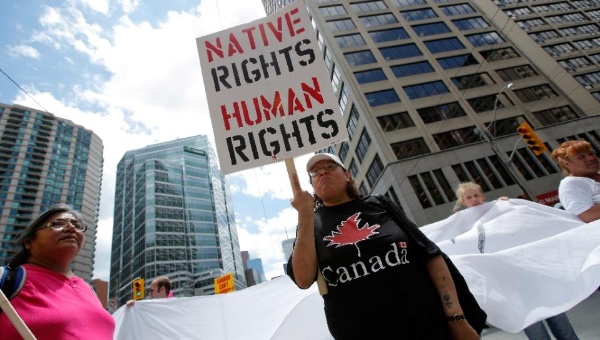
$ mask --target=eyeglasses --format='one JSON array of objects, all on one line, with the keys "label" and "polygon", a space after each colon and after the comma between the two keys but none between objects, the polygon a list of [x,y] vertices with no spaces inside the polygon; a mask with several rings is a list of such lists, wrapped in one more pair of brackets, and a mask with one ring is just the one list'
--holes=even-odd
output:
[{"label": "eyeglasses", "polygon": [[77,231],[84,232],[87,230],[87,225],[81,225],[78,220],[73,219],[69,220],[62,219],[59,219],[49,222],[44,226],[41,228],[50,228],[54,230],[60,231],[65,229],[68,228],[69,224],[73,226]]},{"label": "eyeglasses", "polygon": [[309,176],[312,178],[313,178],[319,175],[321,172],[323,170],[327,172],[330,172],[336,169],[339,165],[336,163],[331,163],[319,168],[317,168],[309,172]]}]

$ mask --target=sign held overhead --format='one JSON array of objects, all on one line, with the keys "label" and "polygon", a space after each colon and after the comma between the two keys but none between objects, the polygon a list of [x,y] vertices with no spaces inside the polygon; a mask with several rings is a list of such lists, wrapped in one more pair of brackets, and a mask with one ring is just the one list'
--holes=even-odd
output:
[{"label": "sign held overhead", "polygon": [[329,74],[321,55],[307,10],[302,1],[296,1],[270,16],[242,25],[196,39],[205,88],[221,171],[227,174],[303,155],[347,139],[348,135],[329,78]]}]

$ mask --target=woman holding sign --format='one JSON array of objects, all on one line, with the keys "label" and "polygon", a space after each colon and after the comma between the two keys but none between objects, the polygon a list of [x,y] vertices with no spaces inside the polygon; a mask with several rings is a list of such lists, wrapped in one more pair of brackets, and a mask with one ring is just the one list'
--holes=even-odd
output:
[{"label": "woman holding sign", "polygon": [[[461,275],[435,244],[425,237],[413,223],[409,221],[393,202],[382,196],[361,197],[352,177],[338,157],[331,154],[322,153],[313,156],[306,165],[314,191],[314,195],[302,190],[296,178],[292,180],[294,195],[291,204],[298,212],[298,226],[294,249],[287,266],[289,276],[302,289],[308,289],[320,275],[324,278],[327,292],[322,291],[329,330],[335,339],[365,339],[388,338],[417,340],[448,339],[478,339],[486,317],[468,290]],[[463,296],[470,297],[468,306],[464,301]]]}]

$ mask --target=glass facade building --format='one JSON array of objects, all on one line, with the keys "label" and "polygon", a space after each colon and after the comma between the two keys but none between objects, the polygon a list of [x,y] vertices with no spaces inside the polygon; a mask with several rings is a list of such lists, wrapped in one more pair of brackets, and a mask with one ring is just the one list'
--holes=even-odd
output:
[{"label": "glass facade building", "polygon": [[234,274],[235,290],[246,288],[246,284],[231,197],[227,181],[219,169],[215,153],[206,136],[196,136],[153,145],[126,152],[118,165],[116,184],[110,278],[110,297],[117,297],[121,306],[132,296],[131,281],[137,277],[144,278],[147,288],[155,277],[166,275],[171,279],[174,296],[194,296],[214,293],[214,278],[230,273]]},{"label": "glass facade building", "polygon": [[36,216],[54,204],[65,203],[81,212],[88,227],[84,246],[72,265],[73,272],[78,276],[91,282],[94,265],[93,255],[95,250],[102,178],[103,156],[103,142],[97,135],[83,127],[49,113],[18,105],[0,104],[0,262],[4,262],[10,256],[13,242]]},{"label": "glass facade building", "polygon": [[[523,142],[516,130],[521,123],[528,122],[550,151],[568,139],[586,139],[600,152],[600,1],[378,0],[369,1],[331,0],[304,1],[312,18],[320,55],[325,62],[350,139],[332,146],[327,151],[337,154],[356,180],[362,194],[377,193],[385,194],[401,206],[410,219],[421,225],[435,222],[449,217],[456,199],[454,190],[460,182],[474,181],[481,185],[490,200],[500,196],[521,197],[548,204],[557,201],[556,189],[562,176],[548,151],[538,156]],[[262,0],[267,14],[276,15],[275,11],[291,1]]]}]

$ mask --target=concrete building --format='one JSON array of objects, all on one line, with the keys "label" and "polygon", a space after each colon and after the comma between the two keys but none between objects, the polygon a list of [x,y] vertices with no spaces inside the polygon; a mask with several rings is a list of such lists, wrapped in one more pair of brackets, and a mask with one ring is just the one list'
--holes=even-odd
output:
[{"label": "concrete building", "polygon": [[86,239],[85,243],[72,265],[73,274],[91,282],[94,265],[94,256],[102,179],[103,153],[103,142],[97,135],[84,127],[50,113],[18,105],[0,104],[0,262],[4,263],[11,253],[12,243],[36,216],[54,204],[65,203],[81,212],[88,227],[85,233]]},{"label": "concrete building", "polygon": [[[383,193],[400,205],[410,219],[422,226],[449,217],[456,199],[454,190],[460,182],[474,181],[481,185],[490,200],[502,196],[528,198],[551,206],[557,199],[557,187],[562,175],[550,158],[550,151],[567,139],[586,139],[600,152],[600,1],[528,1],[376,0],[372,1],[319,0],[306,2],[316,30],[315,37],[319,44],[350,136],[349,140],[330,147],[328,151],[338,155],[356,180],[362,193]],[[527,122],[544,143],[531,148],[524,143],[516,128]],[[290,1],[264,1],[268,15]]]},{"label": "concrete building", "polygon": [[246,284],[229,186],[219,168],[215,153],[206,136],[196,136],[148,146],[127,152],[118,164],[116,184],[109,297],[118,299],[119,306],[132,297],[132,280],[137,277],[145,278],[146,289],[154,278],[165,275],[170,278],[174,296],[189,296],[214,294],[214,279],[232,272],[236,291],[245,288]]}]

